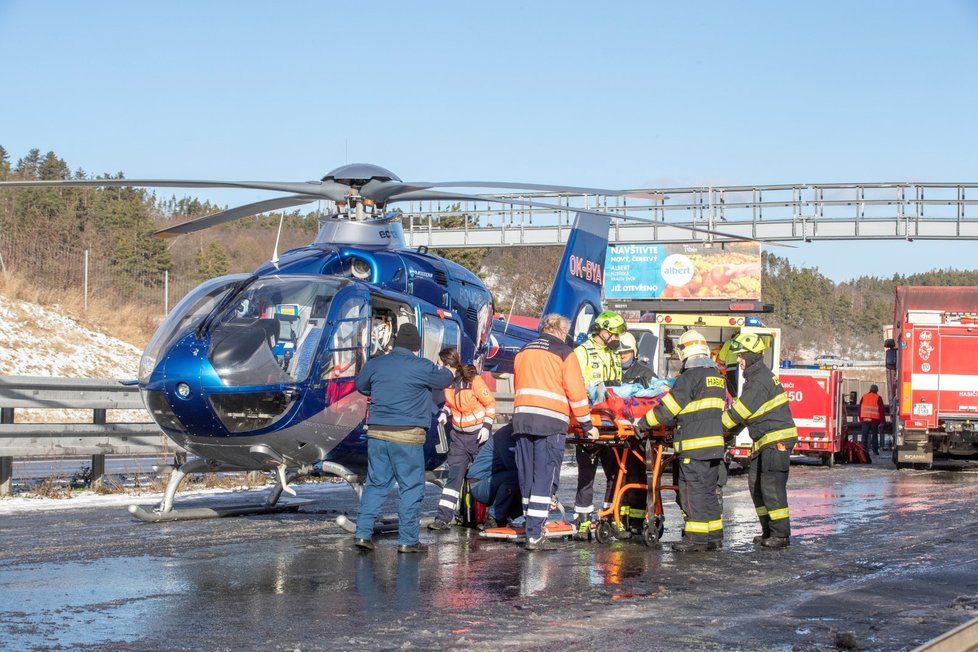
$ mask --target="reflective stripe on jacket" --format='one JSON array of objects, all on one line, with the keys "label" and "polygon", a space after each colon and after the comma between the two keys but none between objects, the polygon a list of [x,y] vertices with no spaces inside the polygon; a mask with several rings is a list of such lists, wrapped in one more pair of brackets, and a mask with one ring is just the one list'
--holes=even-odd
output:
[{"label": "reflective stripe on jacket", "polygon": [[583,374],[585,386],[603,382],[607,385],[620,385],[622,380],[622,371],[620,355],[602,344],[591,337],[576,347],[574,351]]},{"label": "reflective stripe on jacket", "polygon": [[476,433],[483,427],[491,428],[495,419],[495,399],[481,376],[475,376],[470,384],[461,379],[457,380],[449,387],[444,390],[445,400],[445,406],[450,414],[453,428],[458,432]]},{"label": "reflective stripe on jacket", "polygon": [[731,429],[740,424],[748,424],[750,435],[754,442],[753,450],[754,454],[767,445],[781,441],[787,446],[793,446],[797,441],[797,430],[788,405],[788,398],[779,380],[761,360],[745,368],[743,392],[723,414],[723,427]]},{"label": "reflective stripe on jacket", "polygon": [[878,424],[884,423],[884,412],[882,398],[877,394],[873,392],[867,392],[860,401],[858,417],[859,421]]},{"label": "reflective stripe on jacket", "polygon": [[725,449],[721,419],[725,405],[726,387],[725,380],[716,367],[710,366],[687,368],[680,374],[671,390],[662,397],[660,404],[646,414],[645,418],[650,425],[669,425],[675,422],[677,426],[674,438],[676,451],[683,457],[700,460],[718,459],[723,457]]},{"label": "reflective stripe on jacket", "polygon": [[571,348],[567,344],[548,334],[542,334],[539,338],[528,343],[517,354],[514,361],[514,411],[513,422],[514,432],[519,434],[548,435],[566,432],[571,417],[582,423],[590,423],[590,410],[586,390],[578,361]]}]

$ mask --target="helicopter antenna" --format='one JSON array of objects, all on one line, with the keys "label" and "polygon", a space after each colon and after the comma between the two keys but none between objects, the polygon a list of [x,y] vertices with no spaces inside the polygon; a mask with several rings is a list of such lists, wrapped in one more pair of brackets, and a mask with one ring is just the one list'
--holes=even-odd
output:
[{"label": "helicopter antenna", "polygon": [[506,325],[504,328],[503,334],[507,334],[506,333],[511,322],[511,318],[517,301],[518,295],[518,290],[514,294],[513,299],[507,320],[506,321]]},{"label": "helicopter antenna", "polygon": [[271,261],[278,269],[278,264],[279,258],[278,253],[278,249],[282,227],[283,225],[285,212],[284,214],[284,210],[280,215],[280,221],[275,241],[273,255]]}]

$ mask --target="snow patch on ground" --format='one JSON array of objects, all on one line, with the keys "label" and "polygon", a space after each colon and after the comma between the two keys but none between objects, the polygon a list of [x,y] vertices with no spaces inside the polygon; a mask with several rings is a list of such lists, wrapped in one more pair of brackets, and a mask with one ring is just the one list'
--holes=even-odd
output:
[{"label": "snow patch on ground", "polygon": [[[73,319],[58,312],[58,306],[43,306],[0,296],[0,375],[129,380],[137,378],[141,351],[134,345],[86,328]],[[91,422],[92,410],[55,410],[19,409],[14,413],[17,423],[43,422],[50,423],[80,423]],[[112,410],[106,415],[110,422],[147,422],[152,419],[142,410]]]},{"label": "snow patch on ground", "polygon": [[57,306],[45,307],[22,301],[16,301],[0,295],[0,375],[37,376],[56,376],[76,378],[115,379],[134,379],[137,374],[141,351],[133,345],[81,326],[76,321],[57,312]]},{"label": "snow patch on ground", "polygon": [[[31,512],[90,508],[99,508],[116,505],[124,508],[129,505],[154,506],[161,502],[163,494],[158,492],[141,494],[100,494],[89,491],[85,491],[68,498],[51,498],[32,496],[7,497],[0,499],[0,515]],[[210,508],[219,503],[263,503],[272,486],[268,486],[250,489],[223,489],[219,488],[181,491],[177,493],[176,508],[185,507],[187,501],[196,498],[218,498],[219,500],[206,503]],[[289,485],[297,491],[297,496],[291,500],[325,500],[338,491],[353,491],[344,483],[315,482],[315,483]],[[287,504],[291,497],[285,496],[279,504]]]}]

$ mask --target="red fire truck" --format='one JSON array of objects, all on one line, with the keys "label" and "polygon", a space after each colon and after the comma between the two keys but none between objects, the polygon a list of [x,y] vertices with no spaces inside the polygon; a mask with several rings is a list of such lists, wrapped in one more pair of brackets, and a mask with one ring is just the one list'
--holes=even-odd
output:
[{"label": "red fire truck", "polygon": [[798,441],[792,452],[800,455],[821,458],[823,465],[834,466],[836,454],[841,452],[847,430],[846,413],[842,388],[842,372],[838,370],[818,369],[783,369],[780,373],[780,381],[788,397],[791,412],[798,430]]},{"label": "red fire truck", "polygon": [[917,464],[930,466],[936,453],[944,457],[978,455],[978,287],[932,287],[898,286],[896,290],[894,336],[897,355],[894,387],[889,388],[895,437],[894,462],[900,467]]}]

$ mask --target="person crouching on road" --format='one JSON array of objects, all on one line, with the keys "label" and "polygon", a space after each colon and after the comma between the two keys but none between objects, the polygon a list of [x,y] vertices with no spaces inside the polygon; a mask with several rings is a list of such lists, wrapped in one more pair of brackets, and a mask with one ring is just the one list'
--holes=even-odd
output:
[{"label": "person crouching on road", "polygon": [[543,536],[543,526],[548,516],[551,499],[559,485],[559,474],[569,422],[573,417],[588,438],[597,439],[598,433],[591,421],[588,399],[583,377],[577,357],[566,341],[570,325],[568,318],[550,313],[542,318],[540,336],[527,344],[517,353],[514,362],[514,409],[513,422],[520,489],[525,510],[526,550],[548,550],[554,548]]},{"label": "person crouching on road", "polygon": [[510,519],[520,515],[522,508],[512,424],[507,424],[495,432],[481,449],[475,459],[469,467],[467,475],[471,497],[487,506],[487,515],[481,529],[489,529],[506,526]]},{"label": "person crouching on road", "polygon": [[679,552],[697,552],[722,549],[723,529],[722,513],[717,494],[718,479],[725,451],[721,420],[725,406],[726,382],[711,357],[708,343],[698,331],[689,330],[680,337],[677,347],[683,367],[675,384],[656,407],[636,422],[639,431],[646,431],[659,424],[668,425],[676,423],[674,445],[678,457],[679,475],[677,499],[685,520],[684,534],[681,541],[673,544],[673,550]]},{"label": "person crouching on road", "polygon": [[380,509],[396,482],[399,490],[399,553],[425,553],[427,546],[419,542],[421,509],[425,486],[425,461],[423,447],[427,433],[432,424],[432,391],[444,389],[452,382],[453,375],[451,371],[417,355],[422,343],[419,332],[413,324],[405,323],[399,327],[392,352],[368,360],[354,380],[357,390],[370,397],[367,420],[368,472],[361,498],[354,544],[362,550],[373,550],[372,533]]},{"label": "person crouching on road", "polygon": [[764,362],[762,353],[767,344],[758,334],[741,332],[731,339],[730,351],[736,354],[743,373],[744,382],[741,394],[723,414],[723,425],[734,434],[746,424],[754,442],[749,464],[749,489],[762,529],[762,534],[754,538],[754,543],[769,548],[781,548],[789,545],[790,525],[786,486],[790,465],[790,454],[797,441],[797,430],[788,405],[788,398],[779,380]]},{"label": "person crouching on road", "polygon": [[451,432],[447,461],[449,468],[448,477],[441,496],[435,519],[428,527],[433,530],[443,530],[450,527],[459,505],[462,487],[466,476],[466,471],[477,455],[480,447],[490,438],[495,417],[495,399],[475,367],[462,363],[456,348],[445,348],[439,354],[439,363],[454,374],[454,381],[445,391],[445,403],[438,417],[439,424],[445,425],[451,420]]}]

